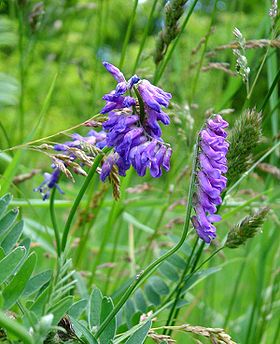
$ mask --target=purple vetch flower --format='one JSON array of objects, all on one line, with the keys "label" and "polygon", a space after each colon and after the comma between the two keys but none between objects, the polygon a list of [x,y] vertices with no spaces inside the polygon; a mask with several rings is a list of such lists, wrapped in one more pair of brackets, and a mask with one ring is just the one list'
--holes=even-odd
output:
[{"label": "purple vetch flower", "polygon": [[[104,181],[109,174],[109,167],[117,164],[120,175],[125,175],[126,170],[132,165],[136,171],[140,176],[144,176],[148,168],[152,177],[156,178],[162,176],[162,169],[169,170],[172,151],[168,144],[161,139],[162,132],[158,121],[167,126],[170,122],[169,116],[162,111],[162,107],[167,107],[172,96],[158,87],[154,86],[146,79],[141,80],[136,74],[127,81],[117,67],[105,62],[103,64],[112,75],[118,83],[115,89],[102,98],[107,102],[101,113],[108,113],[108,120],[103,123],[103,128],[107,133],[106,142],[107,146],[114,148],[114,154],[109,156],[107,161],[103,164],[101,178]],[[142,109],[138,102],[142,102]],[[129,95],[125,94],[129,91]]]},{"label": "purple vetch flower", "polygon": [[229,145],[226,140],[227,134],[224,129],[229,125],[220,115],[216,115],[207,121],[206,126],[200,133],[200,140],[199,144],[200,150],[198,157],[199,166],[199,170],[197,174],[197,189],[193,198],[193,202],[196,215],[192,217],[192,223],[198,234],[201,239],[208,243],[216,237],[216,228],[212,223],[221,221],[221,217],[215,214],[218,205],[222,203],[221,193],[226,187],[227,178],[221,174],[228,172],[227,171],[227,163],[226,156]]},{"label": "purple vetch flower", "polygon": [[51,174],[49,173],[44,173],[44,180],[38,187],[33,190],[36,192],[40,192],[43,198],[43,200],[45,200],[49,198],[51,189],[56,188],[61,194],[65,194],[64,193],[61,189],[58,184],[59,177],[61,172],[60,171],[58,168],[55,168],[53,172]]}]

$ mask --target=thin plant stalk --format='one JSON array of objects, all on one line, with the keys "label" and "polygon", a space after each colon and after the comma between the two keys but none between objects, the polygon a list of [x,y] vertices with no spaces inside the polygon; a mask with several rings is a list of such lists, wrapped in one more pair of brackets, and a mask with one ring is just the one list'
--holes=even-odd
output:
[{"label": "thin plant stalk", "polygon": [[133,75],[135,73],[139,63],[140,57],[144,47],[146,40],[148,36],[149,29],[150,29],[153,18],[154,13],[158,0],[154,0],[149,16],[147,24],[146,23],[144,33],[143,35],[138,52],[134,65],[132,72]]},{"label": "thin plant stalk", "polygon": [[197,85],[197,83],[201,70],[201,69],[208,45],[208,41],[211,33],[211,28],[212,28],[216,12],[217,6],[217,1],[219,0],[215,0],[214,7],[212,13],[210,22],[208,30],[206,35],[202,53],[201,55],[197,69],[193,83],[192,91],[191,94],[191,98],[189,104],[192,104],[193,97],[194,97]]},{"label": "thin plant stalk", "polygon": [[188,233],[189,228],[189,224],[192,210],[192,199],[194,190],[195,180],[196,174],[195,174],[197,162],[198,146],[197,141],[194,148],[193,161],[193,166],[190,183],[188,195],[188,202],[185,221],[183,228],[182,235],[178,243],[172,248],[149,265],[143,272],[136,276],[136,278],[130,285],[114,308],[100,326],[95,336],[97,338],[101,335],[107,326],[114,317],[119,311],[137,287],[141,285],[152,273],[161,263],[177,251],[178,251],[185,241]]},{"label": "thin plant stalk", "polygon": [[119,68],[122,69],[123,66],[126,53],[129,40],[130,39],[134,21],[135,20],[138,3],[138,0],[135,0],[132,12],[130,16],[130,19],[126,33],[123,46],[122,49],[121,56],[119,64]]},{"label": "thin plant stalk", "polygon": [[66,247],[68,237],[71,225],[78,208],[79,205],[92,179],[96,172],[97,167],[98,167],[104,155],[105,154],[111,149],[107,147],[103,148],[103,152],[96,156],[93,164],[75,200],[71,209],[67,220],[64,228],[62,237],[61,248],[62,252],[64,252]]},{"label": "thin plant stalk", "polygon": [[157,68],[154,75],[154,83],[157,84],[161,78],[168,63],[172,56],[184,30],[193,12],[198,1],[199,0],[195,0],[190,7],[187,15],[183,23],[180,31],[178,35],[175,39],[173,44],[171,48],[169,49],[165,59],[162,62]]},{"label": "thin plant stalk", "polygon": [[60,239],[60,235],[58,227],[56,218],[54,202],[55,200],[56,188],[53,188],[51,193],[50,202],[50,215],[55,235],[56,243],[56,248],[58,257],[60,257],[61,253],[61,246]]}]

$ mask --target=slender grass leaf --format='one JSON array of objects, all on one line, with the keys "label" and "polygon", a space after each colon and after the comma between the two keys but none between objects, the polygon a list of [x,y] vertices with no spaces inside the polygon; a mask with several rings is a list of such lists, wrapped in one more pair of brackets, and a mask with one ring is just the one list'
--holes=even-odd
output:
[{"label": "slender grass leaf", "polygon": [[53,314],[53,319],[52,324],[56,326],[61,319],[66,313],[73,303],[73,296],[66,296],[66,297],[59,301],[54,305],[53,305],[49,311],[49,312]]},{"label": "slender grass leaf", "polygon": [[36,275],[30,279],[27,283],[23,293],[23,297],[27,297],[37,291],[41,288],[48,282],[49,282],[52,276],[52,270],[46,270]]},{"label": "slender grass leaf", "polygon": [[71,321],[75,332],[80,334],[81,337],[79,338],[83,343],[88,344],[98,344],[97,340],[94,337],[90,331],[82,324],[72,317],[70,317],[70,319]]},{"label": "slender grass leaf", "polygon": [[5,235],[8,231],[15,221],[19,211],[16,207],[15,209],[10,210],[0,221],[0,240],[4,238]]},{"label": "slender grass leaf", "polygon": [[8,234],[2,242],[1,245],[4,250],[7,255],[15,245],[20,237],[23,230],[23,227],[24,223],[22,220],[16,224]]},{"label": "slender grass leaf", "polygon": [[0,247],[0,262],[6,255],[2,247]]},{"label": "slender grass leaf", "polygon": [[147,304],[143,293],[141,289],[137,289],[135,293],[134,300],[135,298],[135,302],[137,309],[138,309],[143,313],[145,313],[147,310]]},{"label": "slender grass leaf", "polygon": [[99,326],[100,324],[100,320],[102,304],[103,296],[101,292],[98,288],[94,288],[90,296],[88,306],[88,322],[90,330],[93,326]]},{"label": "slender grass leaf", "polygon": [[25,261],[20,269],[3,291],[4,303],[4,309],[8,309],[16,302],[23,292],[26,285],[34,269],[36,262],[36,255],[35,253],[31,253],[31,255]]},{"label": "slender grass leaf", "polygon": [[135,227],[144,231],[150,234],[152,234],[154,233],[154,229],[141,223],[132,215],[126,212],[124,212],[123,215],[123,219],[127,222],[134,225]]},{"label": "slender grass leaf", "polygon": [[[116,320],[114,317],[112,320],[107,326],[100,336],[100,344],[107,344],[114,338],[116,331]],[[100,323],[102,323],[113,309],[114,308],[112,300],[110,297],[104,297],[102,301],[101,315],[100,319]]]},{"label": "slender grass leaf", "polygon": [[5,194],[7,193],[14,177],[17,172],[17,167],[19,164],[20,159],[23,154],[23,152],[22,150],[18,150],[12,159],[12,162],[10,163],[9,164],[0,180],[0,194],[4,195]]},{"label": "slender grass leaf", "polygon": [[23,246],[19,246],[6,256],[0,261],[0,284],[4,283],[14,272],[24,257],[25,256],[26,250]]},{"label": "slender grass leaf", "polygon": [[83,299],[76,302],[72,305],[68,311],[68,315],[76,319],[78,319],[86,308],[88,303],[88,301],[87,299]]},{"label": "slender grass leaf", "polygon": [[150,320],[143,324],[143,326],[136,330],[132,335],[125,343],[126,344],[143,344],[147,336],[152,324],[151,320]]}]

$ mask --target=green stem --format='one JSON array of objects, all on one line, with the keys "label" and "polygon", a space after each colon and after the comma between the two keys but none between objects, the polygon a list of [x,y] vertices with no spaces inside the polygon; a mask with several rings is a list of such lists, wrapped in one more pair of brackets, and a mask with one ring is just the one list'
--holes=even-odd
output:
[{"label": "green stem", "polygon": [[193,104],[192,103],[196,90],[197,83],[200,73],[204,58],[207,49],[208,43],[208,41],[211,33],[211,29],[214,21],[217,5],[217,1],[219,0],[215,0],[213,12],[212,12],[210,24],[206,35],[202,53],[200,59],[196,73],[193,84],[190,101],[189,104]]},{"label": "green stem", "polygon": [[[166,325],[167,326],[171,323],[174,312],[180,295],[182,290],[182,284],[189,269],[190,264],[192,259],[199,240],[199,237],[197,237],[195,244],[194,244],[189,258],[184,270],[182,274],[179,282],[175,288],[170,294],[167,300],[166,299],[167,303],[172,297],[176,292],[176,294],[175,300],[169,313]],[[164,334],[166,334],[167,330],[165,329],[163,333]]]},{"label": "green stem", "polygon": [[136,278],[130,285],[121,298],[117,304],[104,321],[99,328],[95,336],[97,339],[105,329],[110,322],[119,311],[127,300],[137,287],[144,282],[161,263],[177,251],[178,251],[185,241],[186,237],[187,237],[192,208],[192,199],[194,190],[195,180],[196,174],[195,174],[197,162],[198,146],[197,141],[194,147],[193,161],[193,165],[190,183],[188,195],[188,201],[187,205],[186,216],[184,225],[182,235],[178,243],[172,248],[164,254],[149,265],[143,272],[139,274]]},{"label": "green stem", "polygon": [[64,252],[66,247],[68,237],[71,225],[79,205],[88,187],[88,186],[92,179],[95,174],[96,170],[100,163],[104,155],[105,154],[110,151],[111,148],[106,147],[102,150],[104,151],[98,155],[97,155],[91,168],[77,196],[71,209],[67,220],[63,231],[61,247],[61,251]]},{"label": "green stem", "polygon": [[154,12],[157,4],[158,0],[154,0],[151,10],[148,20],[148,22],[145,26],[144,34],[142,38],[136,59],[133,69],[132,74],[134,74],[138,66],[140,57],[144,47],[152,21]]},{"label": "green stem", "polygon": [[124,61],[127,48],[129,40],[131,35],[132,29],[136,14],[136,12],[138,4],[138,0],[135,0],[134,5],[132,12],[131,16],[130,14],[130,19],[126,33],[124,43],[122,49],[121,56],[119,64],[119,68],[122,69]]},{"label": "green stem", "polygon": [[60,236],[57,223],[55,212],[54,204],[55,198],[56,188],[53,188],[50,199],[50,215],[54,231],[55,235],[56,243],[56,248],[58,257],[60,257],[61,253],[61,249]]},{"label": "green stem", "polygon": [[183,23],[180,31],[177,37],[176,37],[172,46],[169,50],[164,61],[159,65],[155,72],[154,79],[154,83],[157,84],[161,78],[164,71],[173,53],[186,26],[191,16],[198,1],[199,0],[195,0],[192,4],[185,19]]}]

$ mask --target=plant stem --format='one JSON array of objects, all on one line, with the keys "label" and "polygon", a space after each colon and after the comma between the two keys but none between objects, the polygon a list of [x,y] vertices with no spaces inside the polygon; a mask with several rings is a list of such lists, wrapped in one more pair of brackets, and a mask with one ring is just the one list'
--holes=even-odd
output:
[{"label": "plant stem", "polygon": [[57,223],[55,212],[54,203],[55,198],[56,188],[53,188],[50,199],[50,215],[54,231],[55,235],[56,243],[56,248],[58,257],[60,257],[61,253],[61,249],[60,236],[58,228]]},{"label": "plant stem", "polygon": [[88,187],[88,186],[92,179],[95,174],[96,170],[100,163],[103,157],[107,152],[111,150],[111,148],[105,147],[103,150],[103,152],[96,156],[93,164],[77,196],[71,209],[67,220],[63,231],[61,247],[61,251],[64,252],[66,247],[68,237],[71,225],[79,205]]},{"label": "plant stem", "polygon": [[0,324],[1,328],[3,328],[8,331],[7,332],[12,334],[14,335],[24,343],[27,344],[32,344],[34,343],[32,338],[24,327],[16,321],[11,319],[5,314],[1,311],[0,314]]},{"label": "plant stem", "polygon": [[179,33],[175,39],[171,49],[169,49],[168,54],[167,54],[165,59],[162,62],[157,68],[154,75],[154,83],[157,84],[161,78],[164,71],[175,49],[188,22],[191,16],[198,1],[199,0],[195,0],[192,4],[184,21],[182,25],[181,29]]},{"label": "plant stem", "polygon": [[139,49],[136,59],[132,72],[132,74],[134,74],[138,66],[140,57],[144,47],[148,34],[152,21],[154,12],[157,4],[158,0],[154,0],[151,10],[148,20],[147,25],[146,23],[145,28],[141,43]]},{"label": "plant stem", "polygon": [[197,141],[194,147],[193,161],[193,165],[190,183],[188,195],[188,201],[187,205],[186,216],[181,238],[177,244],[172,248],[164,254],[149,265],[143,272],[136,276],[136,278],[130,285],[121,298],[117,304],[104,321],[99,328],[95,336],[97,339],[106,328],[106,327],[122,307],[129,297],[134,291],[138,286],[144,282],[161,263],[177,251],[184,243],[188,233],[190,219],[192,208],[192,199],[194,190],[195,180],[196,175],[195,174],[197,162],[198,146]]},{"label": "plant stem", "polygon": [[121,56],[119,64],[119,68],[122,69],[124,61],[127,48],[128,44],[131,34],[134,21],[135,20],[136,12],[138,4],[138,0],[135,0],[134,5],[132,12],[131,16],[130,14],[130,19],[126,33],[123,46],[122,49]]}]

